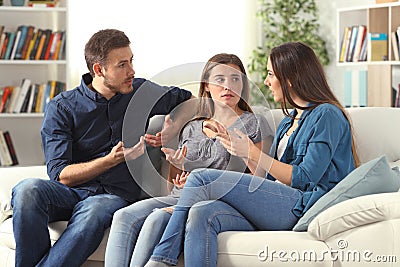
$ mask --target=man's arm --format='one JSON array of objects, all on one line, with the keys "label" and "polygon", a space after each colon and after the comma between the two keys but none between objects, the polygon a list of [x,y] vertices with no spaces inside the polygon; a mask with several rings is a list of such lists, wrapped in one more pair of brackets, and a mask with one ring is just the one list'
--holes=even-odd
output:
[{"label": "man's arm", "polygon": [[73,164],[66,166],[61,172],[59,176],[59,182],[71,187],[87,182],[108,170],[113,167],[127,160],[133,160],[135,159],[144,153],[144,139],[145,138],[141,137],[139,142],[133,147],[129,148],[123,148],[123,142],[121,141],[115,146],[113,148],[110,153],[103,157],[98,158],[88,162]]}]

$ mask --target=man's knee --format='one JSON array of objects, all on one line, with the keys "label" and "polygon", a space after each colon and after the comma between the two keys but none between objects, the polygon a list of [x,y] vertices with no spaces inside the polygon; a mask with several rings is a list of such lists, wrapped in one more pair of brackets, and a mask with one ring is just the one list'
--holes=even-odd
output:
[{"label": "man's knee", "polygon": [[11,202],[13,207],[21,203],[25,206],[33,205],[38,201],[40,201],[40,198],[42,194],[43,187],[42,185],[50,181],[48,180],[41,179],[35,178],[28,178],[19,182],[12,190],[12,198]]}]

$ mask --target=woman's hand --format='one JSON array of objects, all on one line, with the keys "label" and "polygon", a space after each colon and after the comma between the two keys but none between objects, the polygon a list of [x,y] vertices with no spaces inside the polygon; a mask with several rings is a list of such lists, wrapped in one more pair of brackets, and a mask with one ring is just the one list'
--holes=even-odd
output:
[{"label": "woman's hand", "polygon": [[164,147],[160,149],[166,156],[166,160],[176,167],[180,169],[183,169],[183,165],[187,150],[186,146],[182,146],[184,147],[180,148],[175,151],[174,149]]},{"label": "woman's hand", "polygon": [[235,128],[234,131],[230,131],[226,134],[221,133],[217,135],[217,140],[226,148],[229,153],[235,156],[246,159],[250,159],[250,150],[256,148],[256,147],[250,138],[245,134],[239,130]]},{"label": "woman's hand", "polygon": [[175,186],[179,188],[183,188],[188,176],[189,176],[190,172],[186,172],[184,170],[181,174],[177,174],[175,179],[173,179],[173,182]]}]

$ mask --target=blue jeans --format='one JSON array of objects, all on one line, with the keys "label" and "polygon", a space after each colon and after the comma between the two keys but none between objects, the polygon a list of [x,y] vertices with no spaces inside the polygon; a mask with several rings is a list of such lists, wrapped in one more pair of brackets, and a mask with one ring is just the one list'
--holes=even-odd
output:
[{"label": "blue jeans", "polygon": [[[14,236],[16,243],[16,266],[52,266],[81,266],[90,255],[96,250],[102,239],[105,231],[111,224],[112,216],[115,211],[129,204],[128,202],[117,196],[109,194],[98,194],[84,190],[72,189],[56,181],[30,178],[23,180],[14,187],[12,191],[13,221]],[[68,226],[55,244],[51,247],[50,238],[47,223],[59,220],[68,220]]]},{"label": "blue jeans", "polygon": [[171,196],[165,197],[160,197],[143,200],[115,212],[112,222],[109,238],[107,244],[105,258],[105,266],[144,266],[149,259],[155,247],[159,241],[171,215],[160,208],[171,206],[177,204],[178,198]]},{"label": "blue jeans", "polygon": [[[293,207],[302,195],[301,191],[282,184],[243,173],[207,169],[195,170],[189,175],[182,193],[160,242],[155,248],[151,260],[176,265],[178,257],[183,247],[183,241],[186,227],[185,248],[185,266],[197,267],[216,266],[217,258],[217,234],[224,231],[237,230],[289,230],[295,225],[298,219],[292,212]],[[221,200],[212,204],[206,200]]]}]

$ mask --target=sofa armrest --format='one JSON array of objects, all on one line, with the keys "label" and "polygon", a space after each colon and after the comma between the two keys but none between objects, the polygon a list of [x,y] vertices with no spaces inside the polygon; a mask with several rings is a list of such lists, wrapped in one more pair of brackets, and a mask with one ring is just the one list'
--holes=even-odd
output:
[{"label": "sofa armrest", "polygon": [[313,236],[319,240],[325,241],[336,234],[364,225],[393,219],[400,219],[400,192],[395,192],[393,193],[384,193],[362,196],[347,200],[337,204],[327,209],[314,218],[309,225],[307,231]]},{"label": "sofa armrest", "polygon": [[12,188],[20,181],[26,178],[42,178],[49,179],[46,172],[46,166],[41,166],[17,167],[4,167],[0,168],[0,223],[12,215],[11,200],[11,196]]}]

